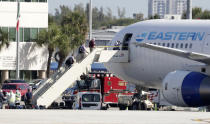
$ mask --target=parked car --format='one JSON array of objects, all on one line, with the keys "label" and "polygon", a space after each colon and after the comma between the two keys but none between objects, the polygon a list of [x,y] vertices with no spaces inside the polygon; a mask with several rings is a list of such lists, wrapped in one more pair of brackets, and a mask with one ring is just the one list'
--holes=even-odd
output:
[{"label": "parked car", "polygon": [[5,80],[4,83],[26,83],[26,81],[25,80],[21,80],[11,79],[7,79],[9,80]]},{"label": "parked car", "polygon": [[75,109],[90,110],[100,110],[101,108],[102,101],[101,100],[101,94],[98,92],[78,92],[76,96],[75,97],[75,102],[73,104],[72,108]]},{"label": "parked car", "polygon": [[33,90],[34,90],[38,89],[41,84],[42,84],[44,80],[42,79],[34,79],[34,81],[33,79],[31,83],[29,83],[29,84],[32,89]]},{"label": "parked car", "polygon": [[26,93],[29,87],[29,84],[25,83],[5,83],[2,85],[2,89],[4,93],[8,92],[9,93],[12,89],[13,94],[14,93],[17,91],[15,90],[19,90],[21,94],[22,99],[23,101],[24,96]]}]

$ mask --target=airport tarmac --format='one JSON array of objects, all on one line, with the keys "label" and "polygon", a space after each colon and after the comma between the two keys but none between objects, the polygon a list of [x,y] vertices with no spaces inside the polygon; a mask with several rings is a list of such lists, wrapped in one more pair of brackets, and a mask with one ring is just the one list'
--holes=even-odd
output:
[{"label": "airport tarmac", "polygon": [[173,111],[175,112],[157,111],[117,111],[113,110],[109,111],[96,111],[88,110],[90,111],[80,110],[26,110],[0,110],[0,124],[209,124],[210,122],[210,113],[204,112],[181,112]]}]

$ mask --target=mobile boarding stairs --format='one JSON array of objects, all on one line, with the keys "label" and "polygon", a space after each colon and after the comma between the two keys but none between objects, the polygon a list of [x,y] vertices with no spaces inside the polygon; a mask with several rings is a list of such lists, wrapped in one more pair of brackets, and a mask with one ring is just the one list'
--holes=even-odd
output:
[{"label": "mobile boarding stairs", "polygon": [[[47,108],[64,92],[67,88],[73,85],[76,81],[80,79],[80,77],[83,73],[86,74],[88,73],[88,70],[93,62],[106,62],[108,61],[113,63],[128,62],[128,51],[108,50],[103,50],[103,48],[97,48],[91,52],[81,63],[76,63],[69,69],[64,68],[66,67],[62,67],[49,78],[43,81],[43,82],[39,88],[33,92],[33,99],[32,101],[33,105],[44,106]],[[122,57],[121,54],[126,55]],[[121,56],[121,60],[119,57]]]}]

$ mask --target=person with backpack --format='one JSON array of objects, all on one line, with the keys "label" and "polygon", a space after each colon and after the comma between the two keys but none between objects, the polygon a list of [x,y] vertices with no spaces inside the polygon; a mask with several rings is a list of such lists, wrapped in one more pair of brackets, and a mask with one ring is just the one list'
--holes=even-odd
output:
[{"label": "person with backpack", "polygon": [[73,56],[71,56],[67,59],[65,63],[66,67],[70,68],[75,61],[73,54],[71,55]]},{"label": "person with backpack", "polygon": [[93,40],[90,40],[89,44],[90,52],[92,52],[95,46],[95,38],[91,39]]},{"label": "person with backpack", "polygon": [[81,62],[85,57],[86,53],[88,53],[85,48],[84,44],[80,46],[78,52],[78,62]]}]

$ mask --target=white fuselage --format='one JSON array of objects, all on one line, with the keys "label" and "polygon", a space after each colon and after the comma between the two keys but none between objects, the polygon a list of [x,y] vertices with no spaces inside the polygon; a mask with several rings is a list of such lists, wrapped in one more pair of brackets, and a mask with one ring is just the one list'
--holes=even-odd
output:
[{"label": "white fuselage", "polygon": [[119,41],[123,43],[125,39],[124,38],[126,34],[132,34],[131,39],[128,44],[129,54],[129,63],[110,63],[106,64],[109,71],[113,72],[116,75],[123,79],[133,83],[141,85],[145,87],[156,88],[161,88],[162,81],[168,73],[177,70],[181,70],[200,71],[201,67],[206,66],[202,63],[198,62],[161,52],[156,51],[138,46],[135,44],[141,42],[153,44],[192,52],[204,53],[206,54],[210,53],[210,21],[205,20],[181,20],[177,21],[173,20],[152,20],[148,21],[145,21],[134,24],[125,28],[118,33],[113,40],[113,45],[115,41]]}]

